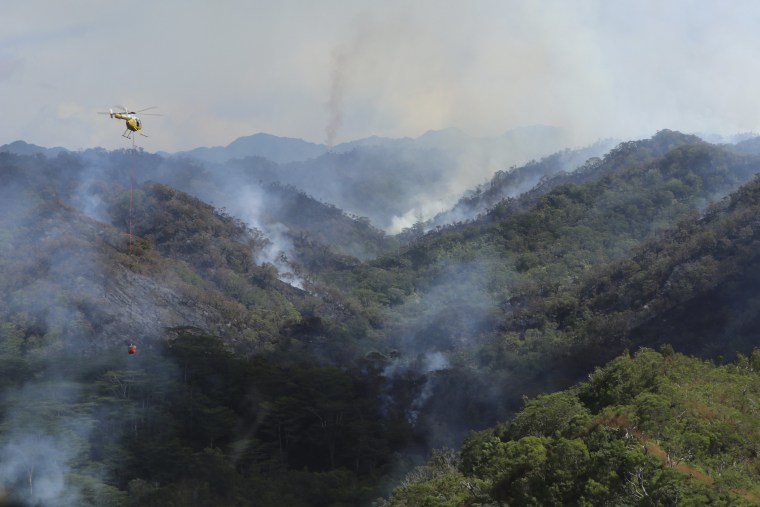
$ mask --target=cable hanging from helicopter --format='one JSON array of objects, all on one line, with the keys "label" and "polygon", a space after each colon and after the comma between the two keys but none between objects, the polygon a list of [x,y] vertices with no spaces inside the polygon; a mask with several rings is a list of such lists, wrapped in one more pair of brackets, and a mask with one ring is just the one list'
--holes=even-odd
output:
[{"label": "cable hanging from helicopter", "polygon": [[[138,113],[154,109],[158,106],[153,106],[137,111],[129,111],[125,106],[115,106],[109,109],[109,112],[101,112],[98,114],[107,114],[112,118],[124,120],[126,124],[126,129],[122,136],[132,141],[132,148],[135,149],[135,134],[138,133],[144,137],[149,137],[142,132],[142,123],[138,115]],[[133,230],[132,214],[133,200],[134,174],[132,171],[130,175],[128,223],[129,232],[129,254],[132,258]],[[128,355],[134,355],[137,351],[137,347],[133,342],[129,342],[127,349]],[[146,115],[155,116],[161,116],[163,115],[152,113],[145,113]],[[114,108],[122,110],[121,112],[114,112]]]}]

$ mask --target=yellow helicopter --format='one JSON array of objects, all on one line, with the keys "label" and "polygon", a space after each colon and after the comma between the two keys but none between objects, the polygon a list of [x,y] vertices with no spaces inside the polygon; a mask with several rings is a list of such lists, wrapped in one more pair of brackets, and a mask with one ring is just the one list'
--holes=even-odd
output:
[{"label": "yellow helicopter", "polygon": [[[129,111],[126,107],[117,105],[109,109],[109,112],[102,112],[98,114],[108,114],[112,118],[120,119],[126,121],[126,129],[122,135],[124,137],[128,139],[133,139],[133,133],[138,133],[145,137],[149,137],[141,131],[142,127],[142,123],[137,113],[143,114],[143,112],[157,108],[157,106],[153,106],[137,111]],[[144,113],[144,115],[155,116],[161,116],[160,114],[150,113]],[[123,110],[114,112],[114,108]]]}]

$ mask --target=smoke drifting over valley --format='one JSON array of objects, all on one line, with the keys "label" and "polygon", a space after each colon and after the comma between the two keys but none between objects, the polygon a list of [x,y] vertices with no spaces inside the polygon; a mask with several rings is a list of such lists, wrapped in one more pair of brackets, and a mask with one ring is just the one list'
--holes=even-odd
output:
[{"label": "smoke drifting over valley", "polygon": [[[521,398],[568,385],[633,339],[654,340],[643,325],[635,333],[629,327],[652,312],[642,301],[669,312],[672,298],[680,303],[724,276],[716,263],[732,259],[725,276],[751,256],[753,229],[734,216],[731,236],[718,240],[715,231],[694,234],[696,246],[723,248],[720,254],[677,253],[687,258],[664,279],[629,288],[625,318],[602,316],[593,304],[612,306],[618,300],[603,293],[628,270],[646,273],[648,259],[628,260],[681,221],[697,229],[710,221],[687,221],[760,171],[755,138],[735,145],[711,145],[694,136],[664,130],[649,139],[614,144],[611,140],[542,156],[567,140],[561,130],[547,127],[517,129],[497,138],[472,138],[452,129],[404,139],[371,138],[287,161],[266,160],[260,153],[283,153],[287,145],[308,148],[300,141],[255,137],[255,149],[245,153],[246,139],[238,140],[226,162],[224,149],[201,152],[214,160],[133,150],[56,152],[17,143],[0,151],[5,186],[0,189],[2,314],[0,346],[4,416],[0,422],[0,485],[12,501],[86,505],[171,495],[187,486],[181,474],[163,475],[173,460],[215,461],[227,475],[243,466],[253,478],[308,468],[327,474],[346,466],[355,474],[371,474],[380,467],[406,469],[433,447],[458,447],[466,434],[510,417],[520,406]],[[369,420],[381,425],[370,432],[382,445],[366,444]],[[739,350],[752,340],[742,337],[721,350]],[[387,232],[405,225],[404,216],[415,220],[397,236]],[[27,424],[28,415],[43,413],[38,424]],[[138,354],[126,354],[126,345],[136,342]],[[111,461],[119,452],[134,458]],[[130,251],[128,229],[135,229]]]},{"label": "smoke drifting over valley", "polygon": [[[393,234],[451,208],[464,193],[491,179],[495,172],[507,170],[566,148],[569,138],[563,130],[544,126],[535,126],[515,129],[495,138],[473,138],[455,129],[428,132],[421,137],[399,139],[369,138],[336,145],[322,154],[275,165],[254,155],[269,152],[257,136],[240,139],[228,148],[228,158],[232,158],[222,170],[230,178],[230,166],[235,168],[237,174],[255,181],[278,182],[292,186],[327,204],[335,206],[355,216],[367,217],[374,226]],[[602,155],[613,143],[603,143],[585,152],[589,156]],[[211,163],[225,160],[224,149],[219,148],[206,158]],[[564,164],[563,170],[571,170],[586,161],[580,155]],[[248,142],[250,146],[247,159],[241,150]],[[300,143],[294,140],[290,143],[296,151]],[[228,184],[223,178],[217,178],[219,185]]]},{"label": "smoke drifting over valley", "polygon": [[[403,478],[437,448],[456,449],[468,434],[510,419],[530,397],[573,385],[622,351],[669,344],[717,363],[737,357],[748,374],[757,371],[760,286],[760,137],[760,103],[756,98],[759,3],[754,2],[559,0],[244,2],[203,3],[168,0],[124,4],[30,0],[4,4],[0,25],[0,415],[0,505],[81,507],[245,504],[272,506],[341,505],[399,507],[389,488],[443,478],[439,486],[467,488],[465,502],[500,506],[517,473],[505,426],[488,435],[501,482],[467,482],[456,451],[445,451],[451,460]],[[610,467],[594,451],[583,453],[585,482],[541,486],[582,490],[587,504],[613,504],[591,469],[616,470],[623,488],[644,484],[643,469],[668,482],[679,467],[658,468],[656,454]],[[613,427],[573,392],[574,428],[606,426],[604,438],[633,453],[641,444],[622,414]],[[706,460],[704,488],[733,488],[734,473],[760,470],[757,445],[743,444],[731,471],[725,458]],[[682,464],[691,459],[689,447],[714,447],[716,433],[736,429],[728,423],[704,436],[678,416]],[[101,114],[117,103],[162,114],[143,118],[141,131],[124,140],[124,121]],[[543,444],[561,433],[548,432],[530,444],[549,457],[562,449]],[[736,406],[753,405],[752,388],[736,391]],[[656,392],[635,400],[637,422]],[[568,445],[582,442],[568,431],[560,436]],[[622,380],[608,389],[624,398]]]}]

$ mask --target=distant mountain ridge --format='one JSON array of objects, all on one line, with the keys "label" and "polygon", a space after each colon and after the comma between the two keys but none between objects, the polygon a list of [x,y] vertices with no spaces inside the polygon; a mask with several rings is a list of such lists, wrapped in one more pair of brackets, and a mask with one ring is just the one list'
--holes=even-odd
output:
[{"label": "distant mountain ridge", "polygon": [[53,157],[58,155],[60,153],[69,151],[62,147],[45,148],[37,145],[25,142],[25,141],[19,140],[0,146],[0,152],[7,152],[19,155],[31,155],[40,154]]},{"label": "distant mountain ridge", "polygon": [[409,137],[395,138],[372,136],[342,143],[330,147],[325,144],[312,143],[299,138],[281,137],[266,133],[258,133],[238,138],[226,146],[200,147],[189,150],[172,153],[160,152],[163,156],[187,156],[214,163],[223,163],[233,159],[240,159],[248,157],[261,157],[280,164],[310,160],[330,152],[340,154],[367,147],[384,147],[398,149],[408,149],[412,148],[454,151],[473,149],[484,151],[498,150],[500,146],[506,150],[528,150],[530,158],[547,154],[546,149],[547,140],[557,150],[565,147],[567,135],[561,128],[539,125],[512,128],[500,136],[488,137],[472,137],[455,128],[428,131],[416,138]]},{"label": "distant mountain ridge", "polygon": [[299,139],[276,136],[264,133],[258,133],[250,136],[240,137],[225,147],[201,147],[172,154],[169,156],[187,156],[214,163],[223,163],[229,160],[254,156],[262,157],[277,163],[286,163],[318,157],[327,151],[326,146],[309,142]]}]

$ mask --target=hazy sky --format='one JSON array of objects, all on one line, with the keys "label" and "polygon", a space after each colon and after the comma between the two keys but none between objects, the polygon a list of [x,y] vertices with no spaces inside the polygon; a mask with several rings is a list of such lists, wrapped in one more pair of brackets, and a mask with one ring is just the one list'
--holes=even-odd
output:
[{"label": "hazy sky", "polygon": [[568,128],[580,144],[602,137],[644,137],[662,128],[726,134],[760,130],[760,30],[760,1],[638,0],[473,0],[463,1],[366,0],[322,1],[180,0],[121,1],[107,0],[4,0],[0,14],[0,145],[19,139],[46,146],[119,148],[130,144],[121,135],[124,123],[94,114],[118,103],[136,109],[159,105],[163,117],[143,117],[148,138],[140,141],[147,151],[171,151],[228,144],[238,137],[263,132],[317,142],[341,142],[368,136],[417,136],[428,130],[455,126],[474,136],[491,136],[520,125],[547,124]]}]

